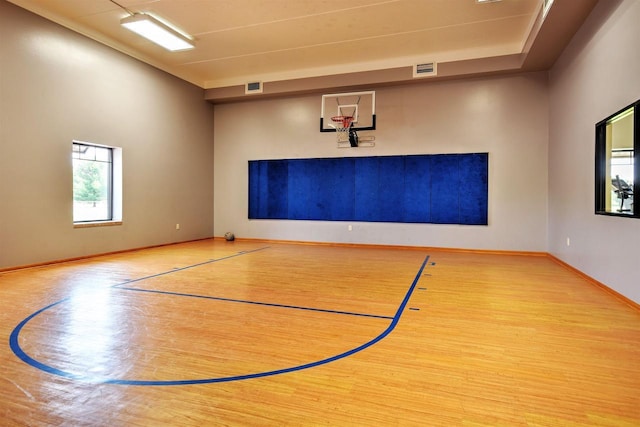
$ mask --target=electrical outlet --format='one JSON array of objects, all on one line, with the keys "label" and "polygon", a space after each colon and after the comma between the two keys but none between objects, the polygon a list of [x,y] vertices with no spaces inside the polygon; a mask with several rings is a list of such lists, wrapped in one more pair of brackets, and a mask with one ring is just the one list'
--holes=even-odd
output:
[{"label": "electrical outlet", "polygon": [[348,225],[348,231],[352,231],[353,227],[352,229],[352,225]]},{"label": "electrical outlet", "polygon": [[180,224],[176,224],[176,230],[180,230]]},{"label": "electrical outlet", "polygon": [[568,236],[566,239],[566,245],[569,246],[570,246],[570,239]]}]

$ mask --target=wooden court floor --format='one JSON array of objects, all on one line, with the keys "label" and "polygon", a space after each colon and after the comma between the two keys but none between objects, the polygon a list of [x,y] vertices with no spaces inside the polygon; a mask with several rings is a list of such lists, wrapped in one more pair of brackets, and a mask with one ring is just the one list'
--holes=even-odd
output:
[{"label": "wooden court floor", "polygon": [[0,426],[418,426],[640,426],[640,313],[546,256],[473,253],[436,250],[301,245],[253,241],[228,242],[212,239],[0,273]]}]

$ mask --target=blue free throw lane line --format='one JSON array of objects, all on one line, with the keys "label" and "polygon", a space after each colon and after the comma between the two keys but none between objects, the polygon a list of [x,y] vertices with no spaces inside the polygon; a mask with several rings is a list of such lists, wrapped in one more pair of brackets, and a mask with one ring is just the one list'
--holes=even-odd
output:
[{"label": "blue free throw lane line", "polygon": [[183,380],[150,381],[144,380],[111,379],[74,374],[54,368],[37,361],[26,354],[19,345],[19,334],[22,329],[29,321],[42,312],[59,304],[69,299],[63,299],[36,312],[22,321],[12,332],[10,338],[10,346],[15,355],[26,363],[51,374],[75,380],[92,383],[138,386],[164,386],[187,385],[227,382],[258,378],[293,372],[326,364],[352,355],[372,346],[386,337],[394,330],[401,317],[429,259],[427,255],[389,326],[378,336],[366,343],[346,352],[318,361],[287,368],[250,374],[226,377]]},{"label": "blue free throw lane line", "polygon": [[180,293],[169,291],[164,291],[149,289],[144,289],[123,287],[118,289],[123,290],[141,292],[161,294],[173,296],[207,299],[222,301],[273,307],[292,309],[338,314],[342,314],[354,316],[368,317],[386,319],[392,319],[392,316],[387,316],[363,313],[350,312],[318,308],[271,303],[256,301],[235,299],[203,295]]},{"label": "blue free throw lane line", "polygon": [[[242,251],[235,254],[195,264],[191,265],[185,267],[177,268],[164,272],[151,275],[136,279],[129,280],[112,286],[114,288],[118,288],[125,285],[150,279],[193,268],[225,260],[243,255],[245,255],[264,250],[270,248],[269,246],[247,251]],[[133,288],[129,290],[138,290]]]}]

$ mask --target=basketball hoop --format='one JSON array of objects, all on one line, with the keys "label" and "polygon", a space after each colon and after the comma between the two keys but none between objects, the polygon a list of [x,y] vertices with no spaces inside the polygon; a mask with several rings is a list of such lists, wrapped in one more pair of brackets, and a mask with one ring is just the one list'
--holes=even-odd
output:
[{"label": "basketball hoop", "polygon": [[337,139],[338,143],[345,142],[349,142],[349,133],[354,117],[350,116],[339,115],[331,117],[331,120],[335,123],[335,127],[337,135]]},{"label": "basketball hoop", "polygon": [[346,128],[348,129],[353,121],[354,117],[353,116],[349,116],[339,115],[340,116],[335,116],[331,117],[331,120],[335,123],[337,123],[336,130],[340,125],[342,128]]},{"label": "basketball hoop", "polygon": [[[375,130],[375,91],[366,91],[364,92],[355,92],[323,95],[320,119],[320,132],[336,132],[337,148],[356,147],[364,146],[367,147],[374,147],[375,136],[368,136],[360,137],[358,134],[359,131]],[[364,145],[360,144],[364,141]]]}]

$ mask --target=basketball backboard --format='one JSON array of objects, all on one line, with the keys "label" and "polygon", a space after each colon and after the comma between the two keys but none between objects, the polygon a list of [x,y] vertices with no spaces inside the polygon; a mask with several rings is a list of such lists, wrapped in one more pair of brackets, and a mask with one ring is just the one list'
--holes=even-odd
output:
[{"label": "basketball backboard", "polygon": [[336,120],[331,119],[343,116],[353,117],[351,128],[355,131],[368,130],[375,130],[376,126],[375,105],[375,91],[364,91],[360,92],[354,92],[322,95],[322,102],[320,124],[320,132],[336,132]]}]

